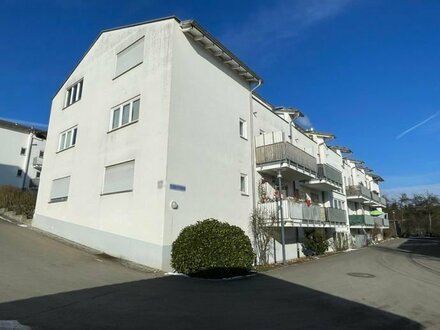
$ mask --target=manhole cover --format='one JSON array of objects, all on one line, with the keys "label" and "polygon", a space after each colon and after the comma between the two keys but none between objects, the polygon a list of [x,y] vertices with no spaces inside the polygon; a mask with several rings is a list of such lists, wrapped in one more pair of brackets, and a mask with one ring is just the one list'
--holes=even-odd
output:
[{"label": "manhole cover", "polygon": [[353,272],[351,273],[347,273],[347,275],[355,277],[366,278],[372,278],[376,277],[375,275],[367,273],[363,273]]}]

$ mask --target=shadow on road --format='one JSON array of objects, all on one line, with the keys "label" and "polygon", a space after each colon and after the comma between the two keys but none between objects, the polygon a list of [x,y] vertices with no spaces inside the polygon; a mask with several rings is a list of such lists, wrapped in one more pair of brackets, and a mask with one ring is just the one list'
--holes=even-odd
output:
[{"label": "shadow on road", "polygon": [[297,328],[320,329],[423,329],[420,324],[404,317],[307,288],[265,275],[258,275],[254,277],[231,281],[200,280],[174,276],[131,282],[45,296],[0,304],[0,320],[17,320],[21,323],[40,329],[171,329],[293,329]]},{"label": "shadow on road", "polygon": [[399,254],[407,254],[437,258],[440,258],[440,239],[436,238],[409,238],[397,247],[392,247],[377,245],[379,246],[373,246],[372,248],[387,252]]}]

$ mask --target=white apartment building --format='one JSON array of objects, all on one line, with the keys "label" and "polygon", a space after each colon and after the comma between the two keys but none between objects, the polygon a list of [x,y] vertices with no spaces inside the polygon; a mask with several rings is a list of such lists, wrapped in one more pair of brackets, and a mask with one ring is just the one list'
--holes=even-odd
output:
[{"label": "white apartment building", "polygon": [[[266,210],[276,240],[274,254],[280,256],[281,216],[285,226],[286,258],[301,256],[300,242],[306,228],[325,227],[330,237],[336,232],[350,234],[348,207],[344,183],[347,164],[339,149],[333,150],[325,143],[334,135],[299,129],[292,121],[301,113],[294,109],[274,106],[254,93],[262,79],[194,21],[181,21],[174,16],[134,25],[103,31],[55,95],[52,105],[43,171],[33,223],[36,227],[115,256],[160,269],[169,270],[171,245],[183,228],[199,220],[214,218],[239,226],[251,237],[249,221],[253,210]],[[279,176],[281,176],[282,213],[277,205]]]},{"label": "white apartment building", "polygon": [[0,186],[8,185],[17,187],[23,189],[37,189],[39,182],[45,146],[45,132],[22,124],[1,120],[0,121]]}]

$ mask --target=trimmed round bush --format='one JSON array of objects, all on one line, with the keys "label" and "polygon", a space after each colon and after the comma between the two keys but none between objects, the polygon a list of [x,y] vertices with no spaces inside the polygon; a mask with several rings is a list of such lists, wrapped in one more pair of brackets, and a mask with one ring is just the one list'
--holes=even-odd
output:
[{"label": "trimmed round bush", "polygon": [[252,266],[254,259],[254,254],[250,240],[243,230],[236,226],[213,219],[207,219],[184,228],[172,245],[171,260],[172,267],[178,272],[193,276],[217,278],[235,276],[248,273]]}]

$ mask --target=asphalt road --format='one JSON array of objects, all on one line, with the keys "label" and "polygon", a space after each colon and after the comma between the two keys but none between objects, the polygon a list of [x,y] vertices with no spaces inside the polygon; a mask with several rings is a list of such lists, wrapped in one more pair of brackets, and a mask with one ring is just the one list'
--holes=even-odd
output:
[{"label": "asphalt road", "polygon": [[71,247],[26,228],[0,221],[0,320],[16,320],[35,329],[405,329],[440,328],[440,241],[418,239],[396,240],[372,247],[335,255],[304,263],[285,267],[245,279],[229,281],[200,280],[129,269],[114,261]]}]

